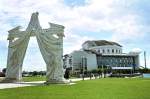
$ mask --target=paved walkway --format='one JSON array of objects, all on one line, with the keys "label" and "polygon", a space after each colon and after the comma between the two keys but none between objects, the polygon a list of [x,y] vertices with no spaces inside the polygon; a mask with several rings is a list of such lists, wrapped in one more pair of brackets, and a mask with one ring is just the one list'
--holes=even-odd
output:
[{"label": "paved walkway", "polygon": [[32,86],[40,85],[42,83],[40,82],[45,82],[43,81],[38,81],[36,82],[23,82],[9,83],[0,83],[0,89],[13,88],[19,87]]},{"label": "paved walkway", "polygon": [[[43,85],[45,81],[35,81],[31,82],[23,82],[9,83],[0,83],[0,89],[12,88],[21,87],[32,86]],[[76,84],[74,82],[83,80],[82,78],[77,78],[75,79],[70,79],[71,83],[67,84],[69,85]],[[91,78],[84,78],[84,80],[90,80],[89,79]]]}]

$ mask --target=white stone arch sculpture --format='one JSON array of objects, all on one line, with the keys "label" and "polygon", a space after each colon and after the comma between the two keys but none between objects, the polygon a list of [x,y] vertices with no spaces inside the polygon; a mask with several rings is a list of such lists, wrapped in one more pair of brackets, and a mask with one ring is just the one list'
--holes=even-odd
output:
[{"label": "white stone arch sculpture", "polygon": [[[8,40],[9,40],[8,53],[7,63],[6,78],[4,81],[7,82],[12,82],[21,81],[22,77],[22,66],[24,58],[28,44],[29,40],[31,36],[35,36],[37,40],[42,56],[46,64],[47,69],[46,78],[46,82],[49,83],[65,83],[67,82],[64,78],[62,58],[63,54],[63,44],[64,30],[64,26],[52,23],[48,23],[50,24],[50,28],[46,29],[42,29],[39,23],[38,16],[38,12],[32,14],[29,24],[26,30],[25,31],[21,31],[20,28],[20,26],[16,27],[9,31]],[[54,34],[58,36],[58,38],[57,38],[53,36]]]}]

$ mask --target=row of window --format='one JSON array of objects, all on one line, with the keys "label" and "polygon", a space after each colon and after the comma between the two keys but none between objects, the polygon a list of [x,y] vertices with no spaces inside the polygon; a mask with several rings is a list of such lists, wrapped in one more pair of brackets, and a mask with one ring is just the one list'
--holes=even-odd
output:
[{"label": "row of window", "polygon": [[115,49],[106,49],[108,50],[102,49],[101,51],[100,49],[96,51],[99,53],[121,53],[121,50]]},{"label": "row of window", "polygon": [[123,62],[124,63],[133,62],[133,59],[131,58],[117,58],[119,59],[115,58],[98,58],[97,62],[98,60],[100,62],[101,61],[105,62],[109,62],[122,63]]},{"label": "row of window", "polygon": [[106,62],[98,62],[99,67],[100,66],[104,65],[102,66],[132,66],[133,64],[133,62],[121,63],[112,63],[108,62],[110,63]]}]

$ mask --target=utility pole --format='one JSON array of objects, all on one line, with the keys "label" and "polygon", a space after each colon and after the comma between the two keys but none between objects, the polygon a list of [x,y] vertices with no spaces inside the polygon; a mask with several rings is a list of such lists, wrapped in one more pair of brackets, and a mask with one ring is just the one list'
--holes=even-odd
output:
[{"label": "utility pole", "polygon": [[146,63],[146,51],[144,51],[144,56],[145,66],[145,70],[147,66]]}]

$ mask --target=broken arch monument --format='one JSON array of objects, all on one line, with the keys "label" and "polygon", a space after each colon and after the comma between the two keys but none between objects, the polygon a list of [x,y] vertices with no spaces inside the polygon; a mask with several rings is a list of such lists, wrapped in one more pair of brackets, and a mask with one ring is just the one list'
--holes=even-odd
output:
[{"label": "broken arch monument", "polygon": [[[64,30],[64,26],[52,23],[48,23],[50,24],[50,28],[46,29],[42,29],[42,28],[40,25],[38,18],[38,12],[36,12],[32,14],[29,24],[25,31],[21,31],[20,28],[20,26],[18,26],[8,31],[9,33],[8,37],[9,43],[8,49],[7,68],[5,82],[14,82],[21,81],[22,77],[22,68],[23,62],[28,44],[31,36],[35,36],[37,40],[39,47],[41,53],[44,60],[46,64],[47,69],[46,78],[46,83],[67,83],[68,81],[64,79],[63,66],[62,56],[63,54],[63,44]],[[54,35],[54,34],[58,36],[56,38]]]}]

